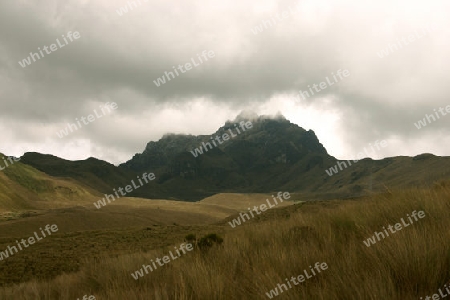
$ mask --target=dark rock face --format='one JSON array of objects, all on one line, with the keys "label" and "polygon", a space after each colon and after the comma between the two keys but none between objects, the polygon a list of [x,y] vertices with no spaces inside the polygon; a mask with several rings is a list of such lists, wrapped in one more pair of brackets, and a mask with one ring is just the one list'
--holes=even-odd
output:
[{"label": "dark rock face", "polygon": [[[121,167],[137,171],[145,170],[149,167],[154,168],[169,167],[175,173],[182,171],[192,172],[196,170],[197,175],[201,165],[206,168],[211,164],[217,167],[228,169],[230,168],[218,162],[210,161],[206,162],[203,156],[214,157],[218,160],[225,160],[228,164],[236,163],[231,169],[238,167],[245,170],[276,164],[294,164],[309,153],[328,156],[325,149],[312,130],[307,131],[281,117],[274,119],[262,116],[251,120],[253,127],[237,135],[234,125],[242,121],[250,121],[247,119],[243,120],[239,115],[235,121],[227,123],[210,136],[174,135],[166,135],[157,142],[150,142],[142,154],[136,154],[132,159],[121,165]],[[219,144],[211,150],[205,151],[196,158],[189,152],[208,142],[212,145],[211,137],[221,136],[225,133],[229,133],[229,129],[238,136]]]},{"label": "dark rock face", "polygon": [[[252,115],[247,118],[241,115],[233,121],[226,123],[210,136],[174,135],[166,135],[157,142],[150,142],[142,154],[137,154],[130,160],[119,167],[124,169],[137,172],[148,170],[155,170],[159,175],[159,183],[173,187],[200,184],[202,190],[213,192],[232,190],[269,190],[279,184],[279,180],[270,180],[276,173],[287,171],[301,161],[305,159],[306,164],[303,171],[308,171],[318,164],[323,164],[324,159],[329,157],[324,147],[318,140],[313,131],[307,131],[290,122],[281,116],[274,118]],[[214,149],[203,148],[203,153],[196,157],[190,152],[209,142]],[[230,130],[235,136],[226,141],[212,143],[211,138],[221,137],[226,133],[231,135]],[[238,134],[235,124],[251,121],[252,128],[240,129]]]}]

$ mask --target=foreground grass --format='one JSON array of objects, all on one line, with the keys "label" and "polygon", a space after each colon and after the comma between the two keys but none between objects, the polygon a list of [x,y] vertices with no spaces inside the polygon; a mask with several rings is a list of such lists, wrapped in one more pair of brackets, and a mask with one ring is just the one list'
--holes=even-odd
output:
[{"label": "foreground grass", "polygon": [[[158,257],[166,255],[172,246],[148,252],[138,252],[115,257],[101,256],[94,259],[84,258],[79,272],[60,276],[45,282],[32,281],[0,289],[0,299],[74,299],[93,294],[99,299],[187,299],[268,299],[266,293],[287,279],[302,274],[305,269],[317,262],[326,262],[329,269],[281,294],[278,299],[417,299],[433,294],[450,280],[450,188],[444,185],[428,190],[399,191],[356,201],[328,202],[309,203],[283,208],[283,214],[273,213],[277,210],[264,212],[266,218],[259,218],[233,229],[224,223],[224,243],[219,247],[212,247],[208,252],[192,251],[137,280],[131,278],[131,273]],[[377,232],[382,231],[382,227],[398,223],[414,210],[425,212],[426,217],[368,247],[362,242]]]}]

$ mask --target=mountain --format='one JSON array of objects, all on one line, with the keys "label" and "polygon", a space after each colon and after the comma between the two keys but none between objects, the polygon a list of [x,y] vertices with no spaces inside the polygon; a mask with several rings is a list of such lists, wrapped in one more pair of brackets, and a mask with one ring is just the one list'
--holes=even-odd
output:
[{"label": "mountain", "polygon": [[[133,179],[145,172],[152,172],[157,176],[154,181],[132,192],[129,196],[195,201],[217,193],[228,192],[271,192],[280,190],[300,193],[306,199],[344,197],[356,197],[372,192],[383,191],[388,188],[428,185],[434,182],[450,178],[450,158],[424,154],[414,157],[394,157],[381,160],[363,159],[357,162],[345,162],[347,167],[336,168],[337,159],[329,155],[312,130],[306,130],[290,122],[280,115],[270,117],[244,113],[227,122],[211,135],[189,135],[167,134],[158,141],[149,142],[143,152],[135,155],[128,161],[117,167],[106,162],[93,158],[80,161],[68,161],[54,156],[35,153],[27,153],[21,158],[21,162],[49,175],[74,180],[101,193],[111,193],[113,188],[125,186]],[[336,171],[331,177],[326,171],[334,167]]]},{"label": "mountain", "polygon": [[[316,167],[316,175],[325,171],[317,169],[324,161],[332,159],[318,140],[313,131],[307,131],[290,122],[280,115],[274,118],[263,116],[255,116],[251,119],[245,119],[241,114],[233,121],[227,122],[211,135],[194,136],[190,135],[166,135],[158,141],[148,143],[142,154],[137,154],[130,160],[120,166],[120,168],[136,172],[140,172],[149,167],[160,175],[158,182],[166,186],[171,191],[181,188],[191,194],[197,194],[202,197],[219,192],[248,192],[252,191],[267,192],[281,187],[292,179],[289,174],[294,169],[300,169],[304,171],[311,171]],[[227,133],[230,137],[229,141],[222,140],[221,144],[217,141],[213,144],[211,138],[222,137]],[[191,153],[203,145],[203,153],[196,156]],[[252,127],[244,130],[241,122],[250,122]]]}]

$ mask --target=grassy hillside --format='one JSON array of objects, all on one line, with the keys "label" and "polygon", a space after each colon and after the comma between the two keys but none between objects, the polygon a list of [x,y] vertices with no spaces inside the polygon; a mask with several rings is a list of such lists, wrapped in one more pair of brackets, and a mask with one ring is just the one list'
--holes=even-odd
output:
[{"label": "grassy hillside", "polygon": [[[309,189],[307,193],[302,193],[309,198],[322,199],[356,197],[386,190],[387,189],[399,189],[419,187],[428,187],[432,186],[434,182],[450,178],[450,157],[441,157],[428,154],[422,154],[414,157],[391,157],[379,160],[363,159],[355,163],[350,160],[351,166],[345,161],[349,167],[341,169],[338,173],[331,176],[325,173],[325,169],[335,166],[337,162],[336,160],[329,160],[320,167],[315,166],[316,170],[322,172],[321,180],[316,182],[310,178],[305,178],[304,182],[315,188]],[[295,184],[289,183],[282,187],[285,189],[294,189]]]},{"label": "grassy hillside", "polygon": [[59,178],[50,176],[30,166],[19,162],[17,162],[0,172],[0,213],[9,212],[12,218],[11,213],[20,211],[53,208],[78,205],[84,203],[91,202],[98,197],[99,193],[69,178]]},{"label": "grassy hillside", "polygon": [[64,159],[51,155],[30,152],[24,154],[21,158],[21,162],[30,165],[39,170],[51,176],[60,177],[72,178],[97,191],[105,193],[110,192],[113,188],[121,186],[126,182],[128,184],[129,180],[136,178],[132,173],[120,170],[110,163],[93,158],[89,158],[85,160],[72,161]]},{"label": "grassy hillside", "polygon": [[[287,279],[301,274],[316,262],[326,262],[328,269],[283,293],[279,299],[366,299],[370,300],[381,299],[409,300],[434,294],[450,280],[450,237],[448,213],[450,209],[450,185],[447,181],[427,190],[394,191],[360,200],[318,201],[274,209],[264,212],[264,218],[256,218],[233,230],[228,224],[193,226],[163,226],[154,231],[154,227],[126,231],[92,232],[76,238],[76,234],[66,236],[62,231],[49,239],[43,255],[31,248],[29,255],[41,256],[61,248],[73,247],[73,255],[65,261],[80,260],[79,272],[62,275],[47,281],[33,281],[0,289],[0,299],[75,299],[85,294],[94,295],[99,299],[268,299],[266,293]],[[201,236],[207,232],[219,233],[224,239],[222,246],[214,246],[208,251],[194,251],[135,281],[130,274],[156,258],[167,254],[169,250],[181,243],[185,234],[193,233]],[[413,211],[425,211],[425,217],[369,247],[362,243],[385,226],[396,224]],[[108,244],[111,249],[105,252],[99,251],[99,244]],[[53,265],[58,265],[63,258],[55,254]],[[41,274],[42,279],[52,277],[48,274]]]}]

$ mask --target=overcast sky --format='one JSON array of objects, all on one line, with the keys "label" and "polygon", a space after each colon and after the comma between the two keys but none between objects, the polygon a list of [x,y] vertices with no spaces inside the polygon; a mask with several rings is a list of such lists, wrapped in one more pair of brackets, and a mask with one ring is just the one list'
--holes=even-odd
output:
[{"label": "overcast sky", "polygon": [[[355,158],[358,152],[377,140],[387,140],[388,146],[373,154],[374,158],[398,155],[415,155],[426,152],[450,156],[450,114],[439,118],[418,130],[414,124],[436,109],[450,105],[450,46],[449,1],[347,0],[254,1],[192,0],[140,0],[132,11],[119,10],[128,4],[123,0],[17,0],[0,2],[0,153],[18,156],[31,151],[51,154],[68,159],[83,159],[92,156],[117,164],[130,159],[136,152],[142,152],[148,142],[160,139],[164,133],[211,134],[226,121],[234,118],[243,110],[272,115],[279,112],[292,122],[308,130],[312,129],[330,154],[342,159]],[[116,102],[118,108],[61,139],[55,134],[77,118],[86,117],[106,102]],[[175,66],[191,63],[191,57],[199,64],[158,87],[152,82]],[[18,63],[40,48],[54,44],[58,38],[64,46],[25,67]],[[298,93],[326,81],[327,75],[334,84],[304,99]],[[216,55],[200,64],[196,54],[211,50]],[[79,31],[80,37],[65,44],[61,38],[69,32]],[[255,27],[272,18],[278,23],[268,26],[256,35]],[[339,70],[349,70],[350,76],[334,81],[332,76]],[[402,45],[396,50],[387,48],[389,44]],[[381,59],[380,54],[383,49],[390,52]]]}]

